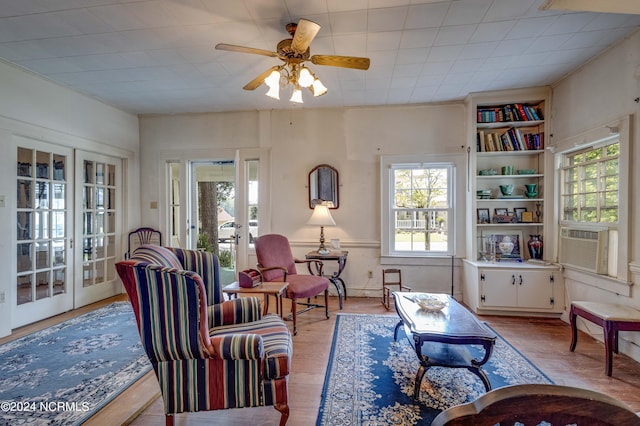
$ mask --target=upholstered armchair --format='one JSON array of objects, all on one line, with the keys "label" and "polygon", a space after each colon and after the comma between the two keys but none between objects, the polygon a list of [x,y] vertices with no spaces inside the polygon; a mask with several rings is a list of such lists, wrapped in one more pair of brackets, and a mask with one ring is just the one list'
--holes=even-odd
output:
[{"label": "upholstered armchair", "polygon": [[[318,260],[299,260],[294,258],[287,237],[277,234],[268,234],[259,237],[254,241],[258,264],[257,266],[261,273],[264,281],[279,281],[288,282],[286,297],[292,300],[291,314],[293,323],[293,334],[297,335],[297,314],[305,312],[316,307],[325,307],[325,317],[329,319],[328,308],[328,290],[330,282],[326,277],[316,275],[298,274],[296,268],[296,263],[316,263],[320,275],[322,274],[322,262]],[[324,292],[324,305],[310,303],[310,298],[318,295]],[[301,311],[297,311],[297,305],[306,306]],[[298,299],[306,299],[306,302],[298,302]]]},{"label": "upholstered armchair", "polygon": [[116,268],[129,296],[137,322],[141,340],[159,381],[165,409],[167,425],[173,425],[174,413],[273,405],[281,414],[280,425],[285,425],[289,415],[287,382],[292,356],[292,340],[288,328],[279,316],[272,314],[263,315],[260,299],[246,297],[224,301],[220,284],[217,257],[209,252],[146,245],[134,250],[129,260],[118,262]]}]

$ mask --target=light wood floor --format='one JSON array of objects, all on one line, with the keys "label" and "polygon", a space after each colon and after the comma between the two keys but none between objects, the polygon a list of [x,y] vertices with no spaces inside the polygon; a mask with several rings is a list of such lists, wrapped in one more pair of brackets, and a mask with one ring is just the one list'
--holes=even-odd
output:
[{"label": "light wood floor", "polygon": [[[557,319],[490,316],[482,316],[486,321],[557,384],[586,388],[609,394],[623,401],[634,411],[640,411],[640,364],[623,355],[614,355],[613,376],[608,378],[604,372],[604,346],[584,333],[580,333],[577,347],[574,353],[569,351],[570,335],[569,325]],[[336,316],[339,311],[337,298],[331,298],[330,303],[331,319],[323,319],[323,310],[316,309],[298,317],[298,335],[293,337],[294,345],[294,355],[289,383],[289,398],[291,414],[287,425],[315,425]],[[159,425],[164,424],[164,413],[158,385],[153,373],[149,373],[89,420],[85,425],[102,425],[131,424],[136,426]],[[280,414],[270,407],[256,408],[182,414],[176,416],[176,425],[207,425],[212,424],[261,426],[278,424]],[[0,344],[116,300],[126,300],[126,296],[114,298],[16,330],[9,338],[0,339]],[[385,310],[377,298],[351,298],[344,302],[343,313],[397,314]]]}]

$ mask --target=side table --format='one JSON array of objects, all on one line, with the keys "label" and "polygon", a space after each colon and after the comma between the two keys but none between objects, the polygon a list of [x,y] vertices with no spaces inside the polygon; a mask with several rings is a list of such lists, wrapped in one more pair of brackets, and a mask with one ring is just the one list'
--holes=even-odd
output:
[{"label": "side table", "polygon": [[[347,259],[348,251],[332,251],[326,254],[322,254],[317,251],[311,251],[305,255],[307,260],[338,261],[338,270],[331,275],[324,275],[335,285],[339,299],[339,306],[342,311],[342,302],[343,294],[345,301],[347,298],[347,294],[345,282],[340,276],[346,265]],[[322,271],[315,265],[315,272],[309,262],[307,266],[310,274],[317,275],[322,275]],[[339,281],[341,283],[342,289],[338,284]]]},{"label": "side table", "polygon": [[264,282],[257,286],[252,288],[246,288],[240,287],[237,281],[234,282],[223,287],[222,291],[232,297],[236,297],[240,294],[264,294],[264,301],[263,314],[268,313],[269,303],[269,295],[274,295],[276,302],[276,311],[279,316],[283,317],[282,302],[282,298],[288,285],[288,282]]}]

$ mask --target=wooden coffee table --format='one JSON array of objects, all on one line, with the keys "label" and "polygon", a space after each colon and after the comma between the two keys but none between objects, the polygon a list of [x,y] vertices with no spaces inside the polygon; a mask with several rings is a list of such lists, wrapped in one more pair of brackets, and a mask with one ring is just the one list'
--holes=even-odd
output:
[{"label": "wooden coffee table", "polygon": [[282,297],[287,289],[288,283],[286,282],[264,282],[255,287],[247,288],[240,287],[237,281],[223,287],[223,292],[228,294],[232,297],[237,297],[238,294],[248,294],[252,295],[259,294],[264,294],[264,307],[263,312],[265,315],[268,311],[269,305],[269,295],[274,295],[276,300],[276,313],[282,317],[283,313],[282,308]]},{"label": "wooden coffee table", "polygon": [[[421,382],[427,369],[433,366],[455,368],[466,368],[481,379],[487,392],[491,389],[491,383],[481,367],[487,362],[491,355],[497,335],[482,323],[467,309],[450,296],[442,294],[407,292],[393,292],[396,310],[400,318],[394,332],[394,341],[397,340],[397,334],[400,326],[404,325],[405,332],[418,357],[420,364],[416,377],[414,388],[414,398],[418,399]],[[415,296],[424,294],[444,300],[448,305],[438,312],[425,311],[410,299]],[[481,345],[484,350],[484,356],[480,359],[473,358],[468,349],[467,345]]]}]

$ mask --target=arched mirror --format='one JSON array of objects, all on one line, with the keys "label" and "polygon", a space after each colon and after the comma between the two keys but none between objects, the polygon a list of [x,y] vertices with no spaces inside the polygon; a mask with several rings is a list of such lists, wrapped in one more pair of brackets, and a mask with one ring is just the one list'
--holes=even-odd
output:
[{"label": "arched mirror", "polygon": [[318,202],[327,202],[330,209],[337,209],[339,206],[339,194],[338,171],[332,166],[325,164],[321,164],[312,169],[309,174],[309,182],[308,186],[309,190],[309,208],[313,209]]}]

